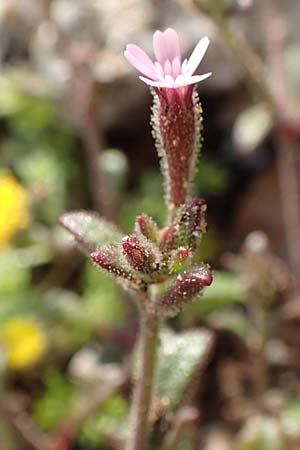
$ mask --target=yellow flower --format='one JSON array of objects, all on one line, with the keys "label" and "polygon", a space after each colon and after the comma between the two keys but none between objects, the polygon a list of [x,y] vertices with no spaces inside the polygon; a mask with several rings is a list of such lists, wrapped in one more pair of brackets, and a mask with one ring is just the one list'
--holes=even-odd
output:
[{"label": "yellow flower", "polygon": [[29,220],[28,207],[28,198],[26,192],[13,176],[6,173],[1,175],[0,176],[0,247],[4,246],[13,236],[17,230],[26,226]]},{"label": "yellow flower", "polygon": [[46,347],[46,337],[44,332],[39,323],[34,318],[14,317],[4,324],[1,329],[1,336],[4,348],[7,354],[8,362],[8,366],[13,369],[22,369],[27,367],[38,361],[44,352]]}]

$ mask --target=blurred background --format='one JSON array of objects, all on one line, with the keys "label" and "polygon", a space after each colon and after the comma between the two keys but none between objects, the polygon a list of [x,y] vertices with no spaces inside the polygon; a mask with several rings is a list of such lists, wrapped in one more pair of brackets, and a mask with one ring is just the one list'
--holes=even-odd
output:
[{"label": "blurred background", "polygon": [[[136,311],[129,298],[75,249],[68,235],[58,225],[58,216],[73,209],[92,209],[118,223],[125,233],[131,232],[136,214],[148,213],[162,226],[165,219],[162,179],[150,127],[152,96],[122,55],[127,42],[137,43],[152,56],[152,34],[156,29],[175,28],[180,36],[184,53],[188,56],[201,37],[208,35],[211,43],[199,72],[213,71],[213,76],[197,87],[204,112],[203,147],[193,191],[208,202],[208,232],[202,244],[200,259],[213,265],[215,281],[202,298],[170,322],[172,330],[208,329],[214,339],[199,368],[198,361],[186,360],[186,378],[176,379],[179,354],[166,364],[154,419],[158,432],[150,450],[295,450],[300,448],[300,193],[299,189],[300,103],[300,3],[294,0],[0,0],[0,450],[97,450],[124,449],[131,385],[129,373],[137,329]],[[159,437],[169,429],[192,379],[192,404],[197,412],[181,429],[175,446],[159,446]]]}]

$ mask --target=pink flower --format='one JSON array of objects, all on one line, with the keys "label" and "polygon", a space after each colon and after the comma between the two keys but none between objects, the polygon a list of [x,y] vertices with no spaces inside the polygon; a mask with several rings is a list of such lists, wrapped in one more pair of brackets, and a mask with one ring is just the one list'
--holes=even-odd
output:
[{"label": "pink flower", "polygon": [[171,28],[167,28],[164,32],[156,31],[153,36],[153,47],[155,56],[157,60],[154,64],[147,54],[141,48],[134,44],[128,44],[124,53],[130,64],[147,77],[142,76],[138,77],[147,84],[154,87],[161,88],[178,88],[194,84],[208,78],[212,72],[201,75],[193,75],[202,60],[209,45],[209,40],[206,36],[200,40],[188,60],[181,61],[181,53],[179,37],[176,31]]}]

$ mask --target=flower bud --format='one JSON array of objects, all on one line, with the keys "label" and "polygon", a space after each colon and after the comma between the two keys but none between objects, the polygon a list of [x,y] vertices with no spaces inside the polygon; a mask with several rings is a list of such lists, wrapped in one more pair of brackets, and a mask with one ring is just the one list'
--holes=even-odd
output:
[{"label": "flower bud", "polygon": [[186,247],[182,247],[177,250],[171,259],[170,263],[169,264],[169,270],[170,274],[173,274],[178,272],[184,269],[186,266],[188,262],[190,254],[190,250]]},{"label": "flower bud", "polygon": [[176,248],[176,246],[178,239],[178,227],[174,225],[166,227],[162,231],[161,229],[159,240],[159,249],[162,251],[168,252],[169,251]]},{"label": "flower bud", "polygon": [[90,257],[95,263],[114,277],[119,278],[119,281],[122,280],[130,287],[134,289],[139,289],[143,287],[144,283],[140,280],[134,276],[134,275],[129,269],[125,261],[122,261],[123,256],[120,252],[118,247],[114,246],[108,246],[97,250],[91,253]]},{"label": "flower bud", "polygon": [[156,243],[157,241],[158,228],[156,224],[151,217],[150,217],[146,215],[140,215],[136,217],[135,227],[135,231],[136,235],[141,236],[142,236],[148,239],[152,242]]},{"label": "flower bud", "polygon": [[203,234],[206,230],[206,224],[205,217],[206,205],[203,200],[198,198],[194,198],[183,206],[178,215],[179,235],[179,240],[181,245],[188,246],[190,249],[195,250]]},{"label": "flower bud", "polygon": [[132,268],[141,273],[146,275],[150,275],[158,270],[159,265],[156,259],[155,254],[150,245],[139,240],[136,235],[126,236],[122,241],[122,245],[124,254],[128,262]]},{"label": "flower bud", "polygon": [[212,273],[210,267],[206,265],[203,265],[196,270],[178,275],[174,283],[158,302],[153,304],[152,307],[156,314],[166,316],[174,316],[181,310],[183,306],[196,298],[202,291],[205,286],[209,286],[212,282]]}]

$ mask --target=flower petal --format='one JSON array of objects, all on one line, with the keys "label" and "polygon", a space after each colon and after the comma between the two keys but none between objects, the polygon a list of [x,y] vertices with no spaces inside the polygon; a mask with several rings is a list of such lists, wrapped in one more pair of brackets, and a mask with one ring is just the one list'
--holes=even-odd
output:
[{"label": "flower petal", "polygon": [[165,76],[165,80],[166,84],[173,87],[174,85],[175,87],[175,79],[170,75],[166,74]]},{"label": "flower petal", "polygon": [[135,67],[139,71],[145,75],[153,79],[157,79],[157,75],[154,64],[149,57],[141,48],[134,44],[128,44],[124,53],[125,56],[129,63]]},{"label": "flower petal", "polygon": [[156,61],[154,64],[155,64],[156,72],[158,76],[158,77],[163,79],[164,77],[163,69],[161,65],[161,64]]},{"label": "flower petal", "polygon": [[167,47],[166,45],[164,33],[158,30],[154,33],[153,38],[153,47],[155,56],[157,60],[161,65],[163,67],[166,60],[168,59],[167,54]]},{"label": "flower petal", "polygon": [[196,70],[203,58],[207,49],[209,44],[209,40],[208,37],[203,37],[198,43],[192,53],[190,57],[186,66],[186,71],[187,69],[188,74],[192,75]]},{"label": "flower petal", "polygon": [[170,60],[167,60],[164,65],[164,73],[165,77],[167,75],[171,75],[172,73],[172,66]]},{"label": "flower petal", "polygon": [[201,75],[191,76],[186,76],[180,75],[176,78],[175,82],[172,77],[168,76],[166,77],[165,81],[154,81],[146,78],[142,76],[139,77],[142,81],[149,85],[154,87],[167,88],[177,88],[184,87],[190,85],[195,84],[204,80],[213,74],[211,73],[212,72]]},{"label": "flower petal", "polygon": [[182,61],[181,69],[181,73],[184,75],[186,75],[187,71],[187,68],[186,70],[188,60],[186,59],[184,59],[183,63]]},{"label": "flower petal", "polygon": [[145,83],[149,85],[155,87],[166,88],[175,87],[172,85],[168,85],[170,84],[165,81],[154,81],[146,78],[142,76],[139,76],[139,79],[143,81]]},{"label": "flower petal", "polygon": [[154,33],[153,38],[153,47],[156,58],[163,68],[165,63],[168,59],[172,63],[173,59],[178,58],[181,62],[181,54],[179,37],[176,31],[171,28],[169,28],[163,32],[158,30]]},{"label": "flower petal", "polygon": [[211,72],[201,75],[191,76],[187,76],[179,75],[176,79],[175,83],[175,87],[181,87],[190,85],[195,84],[204,80],[211,76],[213,74]]},{"label": "flower petal", "polygon": [[181,70],[181,66],[180,61],[178,57],[177,57],[173,59],[172,68],[172,74],[175,79],[180,74]]},{"label": "flower petal", "polygon": [[168,28],[164,33],[165,41],[167,49],[167,54],[168,58],[171,62],[176,58],[178,58],[181,63],[181,53],[179,37],[177,33],[174,29],[170,28]]}]

